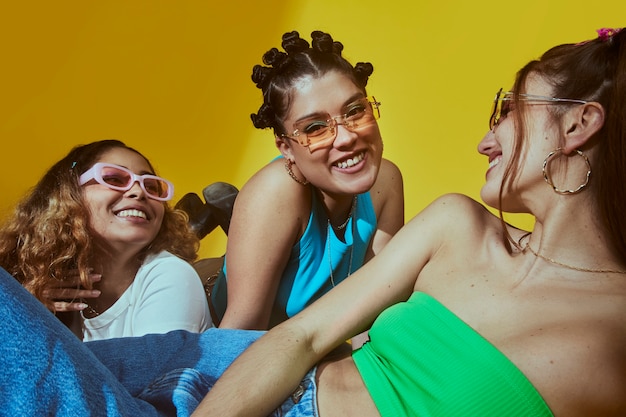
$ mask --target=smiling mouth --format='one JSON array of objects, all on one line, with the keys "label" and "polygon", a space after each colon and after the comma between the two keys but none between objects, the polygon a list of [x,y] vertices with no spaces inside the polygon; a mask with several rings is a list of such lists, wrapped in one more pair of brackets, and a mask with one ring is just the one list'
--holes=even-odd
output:
[{"label": "smiling mouth", "polygon": [[499,156],[493,159],[493,160],[489,162],[489,169],[493,168],[495,166],[501,161],[501,156]]},{"label": "smiling mouth", "polygon": [[116,216],[121,217],[137,217],[142,218],[146,220],[148,220],[147,215],[142,211],[134,209],[129,209],[127,210],[123,210],[117,213]]},{"label": "smiling mouth", "polygon": [[344,169],[351,167],[357,164],[363,160],[365,155],[363,151],[361,153],[352,158],[342,161],[336,163],[335,166],[339,168]]}]

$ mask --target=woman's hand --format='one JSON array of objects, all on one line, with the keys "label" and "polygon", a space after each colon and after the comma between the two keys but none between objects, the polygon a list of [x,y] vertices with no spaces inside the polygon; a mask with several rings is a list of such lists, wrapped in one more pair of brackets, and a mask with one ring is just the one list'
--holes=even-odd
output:
[{"label": "woman's hand", "polygon": [[[102,293],[98,290],[89,290],[81,287],[80,278],[77,270],[76,273],[67,279],[55,281],[55,285],[44,290],[43,295],[53,302],[55,312],[62,312],[81,311],[89,306],[82,299],[93,299],[98,297]],[[102,274],[89,273],[88,276],[92,283],[100,281]]]}]

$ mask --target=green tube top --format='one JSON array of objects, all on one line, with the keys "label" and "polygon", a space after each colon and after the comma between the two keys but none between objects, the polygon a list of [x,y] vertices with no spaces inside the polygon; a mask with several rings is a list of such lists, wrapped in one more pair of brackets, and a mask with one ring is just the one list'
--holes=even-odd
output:
[{"label": "green tube top", "polygon": [[415,292],[407,302],[400,303],[385,310],[375,322],[370,331],[370,341],[353,353],[355,363],[382,417],[417,416],[451,417],[456,416],[496,416],[500,417],[527,416],[531,417],[553,416],[546,403],[530,382],[514,364],[489,342],[429,294]]}]

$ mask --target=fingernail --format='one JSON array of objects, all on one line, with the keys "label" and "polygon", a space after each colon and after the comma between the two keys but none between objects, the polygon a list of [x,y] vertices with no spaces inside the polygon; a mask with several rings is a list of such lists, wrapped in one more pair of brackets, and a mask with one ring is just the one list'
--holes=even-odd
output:
[{"label": "fingernail", "polygon": [[92,281],[97,281],[101,280],[102,275],[100,274],[90,274],[90,277]]},{"label": "fingernail", "polygon": [[76,305],[79,310],[83,310],[88,307],[88,305],[83,303],[79,303]]},{"label": "fingernail", "polygon": [[101,293],[101,291],[99,290],[92,290],[92,295],[97,296],[99,296]]}]

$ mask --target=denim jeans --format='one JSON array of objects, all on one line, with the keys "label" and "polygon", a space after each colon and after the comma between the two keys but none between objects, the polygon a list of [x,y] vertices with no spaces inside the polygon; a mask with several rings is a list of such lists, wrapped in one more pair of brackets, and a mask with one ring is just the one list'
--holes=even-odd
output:
[{"label": "denim jeans", "polygon": [[[147,335],[142,337],[113,339],[82,343],[37,300],[33,297],[12,277],[0,268],[0,394],[0,416],[186,416],[190,415],[218,378],[239,354],[264,333],[259,331],[229,330],[212,328],[201,334],[177,331],[161,335]],[[274,416],[317,416],[316,403],[315,370],[311,370],[297,391],[275,412]]]}]

